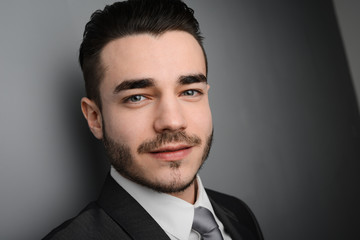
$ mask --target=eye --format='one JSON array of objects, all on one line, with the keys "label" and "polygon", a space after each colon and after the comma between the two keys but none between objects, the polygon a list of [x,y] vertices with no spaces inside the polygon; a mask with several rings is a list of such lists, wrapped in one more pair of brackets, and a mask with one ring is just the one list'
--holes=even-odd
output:
[{"label": "eye", "polygon": [[142,95],[134,95],[132,96],[131,96],[125,99],[124,102],[135,103],[137,103],[146,99],[147,98]]},{"label": "eye", "polygon": [[191,90],[187,90],[182,93],[182,95],[187,96],[194,96],[198,94],[200,94],[202,93],[196,90],[190,89]]}]

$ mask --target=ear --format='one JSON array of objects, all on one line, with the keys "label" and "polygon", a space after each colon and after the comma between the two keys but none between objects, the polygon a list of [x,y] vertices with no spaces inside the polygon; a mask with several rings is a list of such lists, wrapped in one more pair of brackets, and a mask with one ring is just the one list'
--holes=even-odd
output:
[{"label": "ear", "polygon": [[102,120],[102,116],[98,106],[95,104],[96,103],[88,98],[84,97],[81,99],[81,106],[82,112],[84,116],[88,123],[88,125],[90,129],[94,136],[98,139],[102,139],[103,137]]}]

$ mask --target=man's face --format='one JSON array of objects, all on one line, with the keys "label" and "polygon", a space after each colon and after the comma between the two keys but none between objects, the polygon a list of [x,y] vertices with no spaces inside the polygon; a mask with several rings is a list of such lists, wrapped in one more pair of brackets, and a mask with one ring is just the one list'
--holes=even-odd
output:
[{"label": "man's face", "polygon": [[185,32],[179,31],[170,31],[158,36],[143,34],[129,36],[115,40],[106,45],[101,53],[101,63],[105,70],[104,77],[100,85],[100,92],[102,104],[101,118],[103,135],[98,137],[103,139],[112,164],[126,178],[159,191],[168,193],[182,191],[192,183],[210,148],[212,133],[212,122],[208,99],[208,93],[209,87],[206,81],[206,69],[204,56],[200,46],[193,36]]}]

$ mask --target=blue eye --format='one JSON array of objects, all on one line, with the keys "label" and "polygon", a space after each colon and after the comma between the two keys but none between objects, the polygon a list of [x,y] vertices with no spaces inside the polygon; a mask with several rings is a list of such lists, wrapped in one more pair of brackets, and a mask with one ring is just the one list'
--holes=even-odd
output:
[{"label": "blue eye", "polygon": [[139,102],[145,99],[145,97],[141,95],[133,95],[126,99],[126,101],[135,103],[138,102]]},{"label": "blue eye", "polygon": [[195,90],[188,90],[184,92],[183,91],[183,95],[188,96],[193,96],[197,93],[199,92]]}]

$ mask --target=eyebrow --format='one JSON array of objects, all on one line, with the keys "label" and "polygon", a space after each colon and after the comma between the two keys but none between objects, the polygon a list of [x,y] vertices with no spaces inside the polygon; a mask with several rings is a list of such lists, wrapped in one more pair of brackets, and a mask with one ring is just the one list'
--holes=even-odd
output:
[{"label": "eyebrow", "polygon": [[132,89],[147,88],[152,87],[156,84],[154,84],[154,80],[149,78],[145,78],[147,79],[142,79],[126,80],[121,83],[115,87],[113,93],[116,94],[122,91]]},{"label": "eyebrow", "polygon": [[[122,91],[133,89],[136,89],[147,88],[155,86],[154,80],[150,78],[143,78],[145,79],[140,79],[126,80],[121,83],[114,88],[113,94],[117,94]],[[186,85],[196,83],[200,83],[204,82],[207,83],[207,78],[202,74],[194,74],[196,75],[192,75],[180,76],[178,82],[181,85]]]},{"label": "eyebrow", "polygon": [[181,76],[178,81],[179,84],[181,85],[185,85],[195,83],[200,83],[204,82],[207,83],[207,77],[202,74],[197,74],[193,75]]}]

